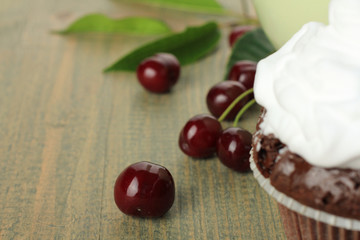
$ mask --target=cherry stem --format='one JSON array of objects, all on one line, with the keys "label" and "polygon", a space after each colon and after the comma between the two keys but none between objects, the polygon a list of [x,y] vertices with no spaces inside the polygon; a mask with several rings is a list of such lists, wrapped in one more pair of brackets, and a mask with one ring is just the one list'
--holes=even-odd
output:
[{"label": "cherry stem", "polygon": [[[247,96],[252,93],[253,93],[253,88],[250,89],[244,92],[235,99],[226,109],[218,119],[219,122],[223,121],[229,113],[235,106],[238,103]],[[245,105],[242,109],[246,106],[247,105]]]},{"label": "cherry stem", "polygon": [[239,121],[239,120],[244,113],[245,113],[247,109],[251,107],[251,106],[255,104],[255,99],[253,99],[250,101],[245,105],[244,106],[238,113],[236,116],[236,117],[233,123],[233,126],[236,127]]}]

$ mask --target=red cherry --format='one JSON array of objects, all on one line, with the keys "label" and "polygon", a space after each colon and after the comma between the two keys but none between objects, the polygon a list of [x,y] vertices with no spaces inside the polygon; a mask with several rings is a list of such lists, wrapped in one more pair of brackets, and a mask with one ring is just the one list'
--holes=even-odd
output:
[{"label": "red cherry", "polygon": [[231,32],[229,36],[229,45],[232,47],[237,40],[238,39],[243,36],[246,32],[253,30],[255,27],[256,26],[246,25],[244,26],[240,26],[234,27],[231,31]]},{"label": "red cherry", "polygon": [[[209,91],[206,98],[207,106],[212,115],[216,117],[220,117],[230,104],[240,95],[247,90],[241,83],[234,81],[223,81],[213,86]],[[234,120],[237,114],[240,110],[251,98],[247,96],[237,104],[235,106],[229,113],[224,120]]]},{"label": "red cherry", "polygon": [[141,85],[146,89],[152,92],[158,93],[162,93],[167,92],[175,85],[180,75],[180,66],[179,62],[175,56],[171,54],[167,53],[160,53],[148,58],[147,58],[141,62],[137,69],[137,77]]},{"label": "red cherry", "polygon": [[216,143],[222,129],[220,122],[212,116],[205,114],[201,114],[193,117],[189,120],[183,128],[180,133],[179,140],[179,146],[182,151],[187,155],[191,157],[198,158],[206,158],[210,157],[214,155],[216,150]]},{"label": "red cherry", "polygon": [[241,172],[245,172],[250,170],[250,164],[249,159],[252,140],[252,134],[247,131],[237,127],[232,127],[224,130],[220,136],[217,143],[217,155],[222,163],[226,166],[236,171]]},{"label": "red cherry", "polygon": [[118,177],[115,183],[114,194],[115,203],[122,212],[128,215],[143,217],[159,217],[165,214],[171,207],[174,201],[175,193],[175,185],[171,174],[165,167],[149,162],[138,162],[127,167]]},{"label": "red cherry", "polygon": [[229,80],[233,80],[238,81],[244,85],[247,89],[249,89],[253,88],[256,71],[257,64],[256,62],[248,61],[237,61],[232,67],[229,73],[228,78]]}]

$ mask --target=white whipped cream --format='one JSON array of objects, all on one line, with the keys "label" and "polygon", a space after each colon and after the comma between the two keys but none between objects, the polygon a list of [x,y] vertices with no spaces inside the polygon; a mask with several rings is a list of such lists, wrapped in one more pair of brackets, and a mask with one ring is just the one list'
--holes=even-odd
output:
[{"label": "white whipped cream", "polygon": [[266,108],[267,113],[260,127],[265,134],[273,134],[288,146],[289,150],[300,155],[311,164],[323,167],[332,167],[360,169],[360,0],[332,0],[329,7],[329,25],[313,22],[304,25],[281,49],[258,63],[254,87],[255,99],[261,105]]}]

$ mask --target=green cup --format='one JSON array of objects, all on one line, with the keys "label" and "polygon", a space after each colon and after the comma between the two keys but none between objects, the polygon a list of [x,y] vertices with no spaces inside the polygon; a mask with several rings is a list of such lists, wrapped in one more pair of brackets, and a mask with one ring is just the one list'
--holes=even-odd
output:
[{"label": "green cup", "polygon": [[278,49],[287,41],[306,23],[312,21],[321,22],[327,24],[328,22],[328,7],[330,0],[253,0],[254,5],[261,25],[272,43]]}]

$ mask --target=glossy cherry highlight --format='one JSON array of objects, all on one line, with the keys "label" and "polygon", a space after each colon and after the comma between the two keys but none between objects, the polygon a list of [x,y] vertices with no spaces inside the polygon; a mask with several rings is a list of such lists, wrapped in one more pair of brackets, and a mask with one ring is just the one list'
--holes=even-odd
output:
[{"label": "glossy cherry highlight", "polygon": [[252,140],[252,134],[246,130],[236,127],[231,127],[224,130],[220,136],[217,142],[217,147],[216,149],[217,155],[222,163],[226,166],[236,171],[241,172],[245,172],[250,170],[250,164],[249,159]]},{"label": "glossy cherry highlight", "polygon": [[118,177],[115,183],[114,192],[114,199],[116,204],[121,211],[126,214],[129,215],[141,217],[160,217],[166,213],[170,209],[173,204],[175,196],[175,186],[173,178],[170,172],[164,167],[160,165],[144,161],[133,164],[124,169]]},{"label": "glossy cherry highlight", "polygon": [[179,78],[180,74],[180,65],[178,59],[174,55],[167,53],[160,53],[148,58],[147,58],[141,62],[137,69],[137,76],[138,80],[143,87],[149,91],[156,93],[164,93],[169,91],[177,82]]},{"label": "glossy cherry highlight", "polygon": [[256,62],[248,61],[242,60],[244,61],[239,61],[234,64],[231,69],[227,78],[230,80],[234,80],[239,82],[243,84],[247,89],[249,89],[253,88],[256,71],[257,64]]},{"label": "glossy cherry highlight", "polygon": [[180,133],[179,140],[179,146],[182,151],[187,155],[191,157],[198,158],[207,158],[213,156],[215,153],[217,140],[221,133],[222,129],[220,122],[212,116],[205,114],[200,114],[193,117],[187,122],[183,128]]},{"label": "glossy cherry highlight", "polygon": [[[235,99],[247,90],[241,83],[234,81],[223,81],[213,86],[209,91],[207,95],[206,100],[207,106],[212,115],[219,118],[222,114]],[[235,105],[233,109],[226,116],[225,120],[234,120],[237,114],[244,105],[250,100],[250,96],[245,97],[245,98]]]}]

